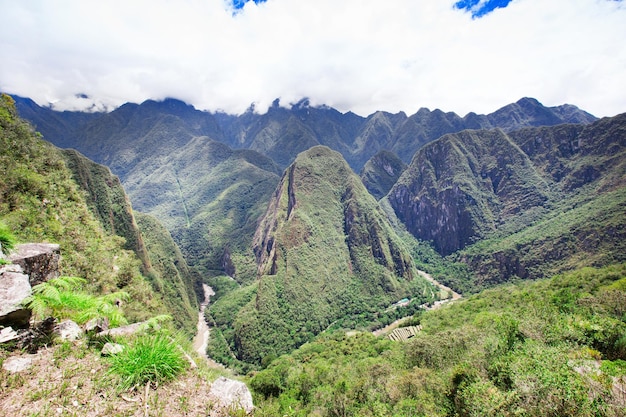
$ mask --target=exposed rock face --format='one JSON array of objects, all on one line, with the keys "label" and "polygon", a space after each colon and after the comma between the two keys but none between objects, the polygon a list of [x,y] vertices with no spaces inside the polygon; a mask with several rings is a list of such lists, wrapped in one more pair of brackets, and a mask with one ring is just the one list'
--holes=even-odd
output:
[{"label": "exposed rock face", "polygon": [[248,414],[252,412],[254,408],[252,396],[246,385],[242,382],[220,377],[213,383],[209,394],[219,405],[208,415],[213,416],[220,416],[223,410],[242,409]]},{"label": "exposed rock face", "polygon": [[31,311],[23,306],[23,301],[32,294],[32,291],[28,276],[22,273],[22,268],[18,265],[7,265],[0,268],[0,325],[10,325],[14,327],[28,327]]},{"label": "exposed rock face", "polygon": [[447,255],[483,237],[496,229],[497,223],[504,218],[545,202],[549,193],[548,184],[535,170],[529,157],[502,131],[468,131],[447,135],[427,146],[417,153],[410,165],[388,195],[389,201],[400,219],[414,236],[426,241],[432,241],[436,249],[443,255]]},{"label": "exposed rock face", "polygon": [[24,273],[29,275],[30,285],[33,286],[59,276],[60,248],[58,244],[38,243],[29,243],[27,244],[17,245],[15,252],[11,254],[9,258],[12,262],[21,266]]}]

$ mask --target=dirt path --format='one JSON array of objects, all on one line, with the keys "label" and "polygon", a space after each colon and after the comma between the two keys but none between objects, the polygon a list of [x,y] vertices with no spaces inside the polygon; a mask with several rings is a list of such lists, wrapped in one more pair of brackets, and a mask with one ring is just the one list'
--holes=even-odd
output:
[{"label": "dirt path", "polygon": [[210,330],[204,316],[204,312],[210,301],[210,297],[216,294],[210,286],[203,284],[203,288],[205,297],[200,306],[200,310],[198,316],[197,333],[193,341],[193,349],[201,356],[208,359],[206,353],[210,332]]}]

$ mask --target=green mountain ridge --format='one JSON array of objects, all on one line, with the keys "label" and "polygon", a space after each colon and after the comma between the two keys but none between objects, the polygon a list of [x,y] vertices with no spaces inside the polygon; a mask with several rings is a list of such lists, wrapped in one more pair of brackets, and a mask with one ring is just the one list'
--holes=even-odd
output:
[{"label": "green mountain ridge", "polygon": [[[251,363],[259,363],[263,358],[287,352],[323,331],[336,320],[354,314],[382,311],[396,301],[409,296],[428,300],[428,286],[417,274],[409,253],[393,230],[375,200],[367,191],[340,154],[325,147],[318,146],[301,153],[286,171],[272,198],[255,234],[254,245],[258,268],[258,280],[254,285],[255,296],[238,311],[233,324],[233,345],[239,359]],[[219,300],[210,310],[219,309]]]},{"label": "green mountain ridge", "polygon": [[502,131],[468,131],[447,135],[421,149],[386,197],[398,217],[415,237],[432,243],[441,254],[466,263],[475,274],[474,282],[478,287],[517,278],[539,278],[584,265],[598,266],[624,261],[624,186],[626,178],[625,136],[626,114],[610,118],[606,118],[585,126],[575,125],[521,129],[507,134]]}]

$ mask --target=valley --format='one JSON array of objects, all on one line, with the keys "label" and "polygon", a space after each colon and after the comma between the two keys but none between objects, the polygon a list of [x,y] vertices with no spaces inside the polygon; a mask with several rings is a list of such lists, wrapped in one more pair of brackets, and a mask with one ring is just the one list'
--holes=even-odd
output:
[{"label": "valley", "polygon": [[[626,352],[625,289],[626,225],[626,114],[599,119],[571,105],[548,107],[527,97],[487,115],[445,113],[423,109],[412,115],[379,112],[363,117],[303,101],[286,108],[277,103],[265,113],[228,114],[203,112],[175,99],[124,105],[108,113],[57,112],[24,98],[3,95],[0,117],[3,145],[0,169],[0,219],[20,241],[58,241],[63,252],[62,275],[83,276],[94,294],[129,293],[122,307],[130,322],[165,319],[164,332],[175,331],[206,375],[236,375],[251,387],[257,407],[254,416],[295,415],[439,416],[500,415],[587,415],[619,416],[626,404],[615,392],[624,387]],[[0,372],[0,398],[6,398],[17,378]],[[388,340],[380,336],[404,326],[410,334],[405,341]],[[89,345],[79,354],[93,357]]]}]

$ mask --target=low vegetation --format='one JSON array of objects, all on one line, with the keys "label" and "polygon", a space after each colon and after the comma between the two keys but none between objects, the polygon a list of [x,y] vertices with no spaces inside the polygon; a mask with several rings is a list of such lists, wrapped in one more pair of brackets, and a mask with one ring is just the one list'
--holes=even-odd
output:
[{"label": "low vegetation", "polygon": [[266,369],[251,375],[250,384],[257,394],[258,416],[356,415],[369,416],[471,416],[488,415],[511,416],[621,416],[626,410],[626,399],[618,394],[626,384],[626,264],[600,269],[584,269],[543,281],[498,287],[454,303],[447,307],[425,313],[421,317],[422,332],[407,342],[395,342],[363,332],[357,334],[338,332],[325,335],[274,361]]},{"label": "low vegetation", "polygon": [[42,320],[48,317],[54,317],[59,320],[70,319],[79,324],[83,324],[92,319],[106,318],[112,327],[128,324],[122,310],[118,305],[123,301],[128,301],[129,297],[128,293],[121,291],[99,296],[89,294],[82,289],[86,282],[83,278],[61,276],[33,286],[33,294],[26,302],[27,307],[32,311],[35,319]]}]

